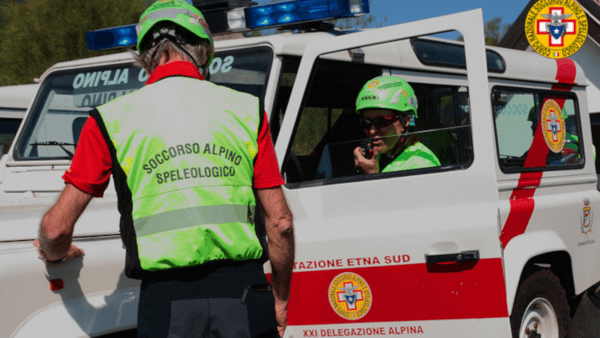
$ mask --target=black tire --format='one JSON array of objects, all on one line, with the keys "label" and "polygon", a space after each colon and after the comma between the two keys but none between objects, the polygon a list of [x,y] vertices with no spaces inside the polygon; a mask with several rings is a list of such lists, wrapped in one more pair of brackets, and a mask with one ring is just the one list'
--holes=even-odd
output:
[{"label": "black tire", "polygon": [[570,310],[565,291],[561,285],[558,277],[548,270],[540,270],[527,277],[521,284],[518,289],[510,319],[511,329],[513,338],[519,338],[528,337],[525,333],[526,328],[533,329],[533,323],[538,323],[537,331],[543,338],[568,338],[570,334],[571,323]]}]

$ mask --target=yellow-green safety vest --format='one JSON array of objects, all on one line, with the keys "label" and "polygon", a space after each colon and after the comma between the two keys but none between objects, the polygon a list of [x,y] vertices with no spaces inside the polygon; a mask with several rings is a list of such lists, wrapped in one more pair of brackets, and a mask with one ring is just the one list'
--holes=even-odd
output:
[{"label": "yellow-green safety vest", "polygon": [[119,209],[121,213],[121,231],[128,255],[126,270],[127,276],[140,278],[147,272],[197,266],[211,261],[228,260],[240,261],[261,258],[262,248],[256,235],[252,218],[256,204],[252,189],[254,160],[258,150],[257,139],[261,115],[258,98],[204,81],[183,77],[169,77],[99,107],[94,115],[111,151],[113,158],[113,172],[119,198]]}]

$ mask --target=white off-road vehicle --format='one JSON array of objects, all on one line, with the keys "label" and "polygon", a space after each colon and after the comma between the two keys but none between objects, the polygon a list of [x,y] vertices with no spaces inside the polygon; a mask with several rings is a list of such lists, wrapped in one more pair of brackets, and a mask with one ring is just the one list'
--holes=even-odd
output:
[{"label": "white off-road vehicle", "polygon": [[[405,336],[440,337],[568,337],[572,314],[580,299],[600,281],[600,230],[594,220],[600,210],[591,127],[587,106],[586,79],[580,67],[569,59],[553,60],[535,54],[484,46],[482,12],[474,11],[348,34],[334,30],[318,31],[325,26],[314,22],[299,28],[300,32],[218,41],[210,81],[259,96],[268,115],[279,163],[286,182],[283,189],[294,216],[297,250],[285,337]],[[41,86],[14,143],[0,162],[0,337],[111,337],[131,335],[135,332],[139,282],[123,275],[125,253],[118,231],[119,218],[114,190],[110,186],[103,198],[94,199],[75,227],[74,243],[85,250],[86,256],[48,268],[39,260],[33,246],[42,216],[65,186],[61,177],[68,168],[89,109],[144,86],[148,74],[133,65],[133,56],[128,52],[56,64],[41,75]],[[357,96],[364,83],[381,74],[403,77],[415,90],[419,106],[413,132],[442,162],[439,167],[366,175],[356,173],[352,152],[366,138],[354,108]],[[320,2],[330,7],[345,3],[350,12],[363,13],[367,5],[357,0],[302,0],[294,2],[223,12],[232,28],[272,22],[309,12],[302,4]],[[464,43],[440,39],[431,35],[456,30],[464,36]]]}]

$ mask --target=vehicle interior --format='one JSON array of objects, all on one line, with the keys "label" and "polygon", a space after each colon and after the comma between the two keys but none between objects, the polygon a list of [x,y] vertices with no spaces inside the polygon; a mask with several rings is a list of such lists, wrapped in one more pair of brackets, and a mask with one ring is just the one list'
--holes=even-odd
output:
[{"label": "vehicle interior", "polygon": [[[283,173],[288,183],[309,182],[323,184],[336,183],[357,175],[354,165],[353,151],[367,137],[359,124],[361,116],[355,112],[356,98],[363,85],[368,81],[383,74],[389,74],[390,70],[379,66],[360,63],[321,59],[317,63],[311,82],[310,87],[305,95],[303,107],[295,129],[292,144],[285,161]],[[439,158],[441,166],[434,170],[444,170],[462,168],[469,165],[472,160],[468,91],[466,87],[410,83],[416,93],[419,105],[417,118],[411,132]],[[287,103],[282,97],[287,98],[291,89],[291,83],[286,86],[281,85],[275,113],[280,114]],[[275,135],[278,130],[276,116],[272,127]]]}]

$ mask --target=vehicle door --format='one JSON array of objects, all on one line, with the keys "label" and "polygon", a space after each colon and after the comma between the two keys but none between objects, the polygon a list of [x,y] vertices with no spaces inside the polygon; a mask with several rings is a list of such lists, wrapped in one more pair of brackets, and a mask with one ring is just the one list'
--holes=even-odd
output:
[{"label": "vehicle door", "polygon": [[[425,337],[459,336],[464,337],[506,337],[510,335],[499,233],[498,204],[494,156],[493,125],[488,88],[481,10],[468,12],[357,33],[309,43],[303,56],[277,140],[276,149],[286,184],[283,189],[294,216],[296,251],[286,337],[391,336],[413,334]],[[417,125],[437,111],[453,110],[454,123],[437,131],[447,131],[453,156],[436,167],[367,175],[355,173],[353,153],[365,136],[359,122],[361,115],[353,111],[357,96],[363,85],[376,76],[387,74],[404,76],[415,89],[419,102]],[[415,38],[453,30],[460,32],[464,38],[467,70],[462,76],[444,72],[443,66],[434,74],[408,69],[405,65],[418,59],[409,53],[410,44]],[[422,133],[420,140],[425,143],[426,133]],[[441,125],[448,122],[431,119]]]}]

